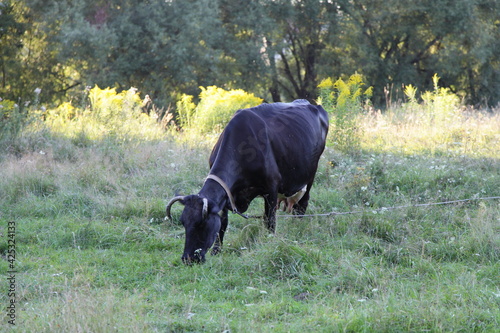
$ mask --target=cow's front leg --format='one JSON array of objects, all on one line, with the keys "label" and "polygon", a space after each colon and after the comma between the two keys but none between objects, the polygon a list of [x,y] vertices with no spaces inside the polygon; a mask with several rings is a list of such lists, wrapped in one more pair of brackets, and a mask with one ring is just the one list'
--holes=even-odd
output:
[{"label": "cow's front leg", "polygon": [[265,210],[264,223],[265,221],[267,227],[270,232],[275,233],[276,221],[276,213],[278,198],[277,193],[273,193],[275,194],[270,194],[264,197],[265,201]]},{"label": "cow's front leg", "polygon": [[218,254],[222,250],[223,240],[228,224],[228,210],[229,209],[225,208],[222,210],[221,217],[221,227],[219,231],[218,236],[216,239],[214,246],[213,246],[211,254],[214,255]]}]

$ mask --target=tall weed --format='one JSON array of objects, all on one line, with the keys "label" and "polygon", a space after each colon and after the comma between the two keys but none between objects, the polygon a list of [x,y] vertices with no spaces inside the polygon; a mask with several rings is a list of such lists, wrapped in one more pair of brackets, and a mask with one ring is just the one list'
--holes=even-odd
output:
[{"label": "tall weed", "polygon": [[46,123],[52,132],[72,139],[75,145],[85,147],[95,140],[111,139],[120,142],[138,140],[152,140],[164,138],[165,133],[157,123],[157,115],[144,113],[142,109],[141,100],[135,88],[117,93],[114,88],[101,89],[97,85],[88,91],[88,98],[91,104],[84,108],[78,108],[68,103],[63,103],[58,107],[47,112]]},{"label": "tall weed", "polygon": [[360,126],[359,117],[370,103],[369,100],[372,94],[372,87],[364,89],[365,84],[361,75],[356,73],[351,76],[347,82],[340,78],[334,82],[329,78],[322,81],[319,85],[320,96],[319,102],[327,111],[331,115],[332,121],[332,127],[329,141],[334,144],[336,149],[343,152],[352,152],[359,151],[363,129]]},{"label": "tall weed", "polygon": [[433,77],[433,91],[427,91],[420,96],[424,102],[424,106],[428,119],[430,125],[443,125],[451,121],[455,120],[460,116],[459,107],[459,100],[458,96],[451,92],[449,88],[438,87],[439,77],[436,73]]},{"label": "tall weed", "polygon": [[183,95],[177,104],[178,119],[179,123],[184,130],[195,134],[202,135],[213,133],[220,133],[237,110],[252,107],[263,103],[261,99],[240,89],[228,91],[215,86],[211,86],[206,88],[200,87],[202,91],[199,96],[199,102],[196,106],[192,101],[194,96]]},{"label": "tall weed", "polygon": [[363,117],[361,122],[366,130],[363,134],[363,148],[372,151],[382,150],[406,154],[415,154],[457,156],[476,156],[498,158],[500,149],[499,124],[499,110],[484,111],[467,108],[460,104],[459,98],[448,89],[438,87],[439,77],[434,74],[433,81],[434,85],[433,90],[424,92],[418,96],[417,89],[411,85],[407,85],[404,89],[407,101],[399,106],[390,108],[384,112],[370,112],[367,116]]},{"label": "tall weed", "polygon": [[21,111],[19,106],[15,102],[8,100],[2,100],[0,97],[0,142],[10,139],[14,138],[21,129],[23,125],[25,119],[25,115]]}]

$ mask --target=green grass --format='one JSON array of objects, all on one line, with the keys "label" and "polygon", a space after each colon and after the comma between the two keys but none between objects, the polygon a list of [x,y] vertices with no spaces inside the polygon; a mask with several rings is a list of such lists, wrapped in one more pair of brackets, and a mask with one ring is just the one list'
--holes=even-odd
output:
[{"label": "green grass", "polygon": [[[224,252],[217,256],[208,256],[205,265],[184,266],[180,259],[184,241],[184,230],[177,222],[163,222],[165,202],[176,194],[191,194],[199,190],[208,172],[209,144],[195,147],[177,143],[170,138],[152,141],[116,142],[112,140],[84,141],[44,133],[21,136],[14,154],[3,154],[0,159],[0,233],[6,235],[8,221],[16,221],[17,260],[16,264],[17,330],[23,332],[378,332],[426,331],[495,332],[500,326],[500,200],[476,201],[443,206],[415,207],[380,212],[379,208],[458,199],[500,195],[499,116],[482,114],[476,123],[478,136],[461,137],[462,145],[446,145],[449,138],[434,130],[434,136],[426,136],[431,130],[401,116],[388,114],[364,119],[373,125],[362,140],[363,150],[353,154],[341,154],[329,147],[323,155],[311,196],[309,213],[365,211],[361,214],[306,218],[278,217],[276,236],[270,236],[258,219],[245,219],[231,214]],[[262,215],[262,198],[251,204],[249,215]],[[7,306],[7,282],[0,284],[0,305]],[[8,249],[6,237],[2,237],[0,248],[4,259]],[[7,260],[1,260],[0,271],[4,277],[9,268]],[[174,217],[180,216],[180,205],[172,207]],[[2,311],[0,318],[8,327],[6,313]],[[462,122],[452,125],[457,128],[469,126]]]}]

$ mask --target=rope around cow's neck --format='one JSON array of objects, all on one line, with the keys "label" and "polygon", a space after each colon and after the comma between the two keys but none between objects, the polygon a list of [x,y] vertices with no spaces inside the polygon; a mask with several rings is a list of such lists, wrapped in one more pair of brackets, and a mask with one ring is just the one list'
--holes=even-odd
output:
[{"label": "rope around cow's neck", "polygon": [[239,212],[238,211],[234,201],[234,198],[229,188],[225,182],[220,178],[217,176],[213,174],[209,174],[205,180],[205,182],[209,179],[213,180],[216,182],[223,188],[227,195],[229,199],[231,206],[232,212],[241,216],[247,219],[249,217]]}]

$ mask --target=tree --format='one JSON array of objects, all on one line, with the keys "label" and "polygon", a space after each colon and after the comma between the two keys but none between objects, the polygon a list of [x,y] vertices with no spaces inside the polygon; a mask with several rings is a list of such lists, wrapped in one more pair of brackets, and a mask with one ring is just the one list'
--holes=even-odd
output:
[{"label": "tree", "polygon": [[48,2],[41,0],[20,0],[2,11],[0,42],[0,94],[28,101],[35,88],[42,88],[42,97],[52,102],[79,97],[85,86],[115,87],[121,90],[133,86],[152,97],[156,104],[173,104],[183,93],[198,96],[198,87],[215,85],[227,89],[244,89],[272,102],[299,98],[316,99],[318,81],[328,77],[348,77],[356,72],[364,75],[368,84],[374,87],[374,103],[380,105],[385,101],[388,88],[410,83],[424,90],[432,86],[432,75],[439,73],[442,84],[473,103],[495,104],[500,101],[500,2],[493,0],[262,0],[250,1],[228,0],[155,0],[142,1],[122,0],[65,0]]},{"label": "tree", "polygon": [[446,42],[446,48],[443,55],[438,59],[439,65],[450,79],[448,83],[453,90],[466,98],[469,102],[495,106],[500,100],[500,1],[484,0],[482,1],[473,1],[474,6],[469,9],[467,25],[462,25],[462,32],[451,36]]},{"label": "tree", "polygon": [[20,22],[18,16],[16,13],[17,7],[9,1],[5,2],[0,2],[0,97],[12,99],[16,98],[10,94],[11,82],[20,66],[17,56],[23,45],[22,40],[22,36],[25,30],[24,24]]},{"label": "tree", "polygon": [[282,36],[281,42],[276,41],[275,47],[279,49],[277,53],[280,57],[278,67],[281,71],[282,77],[278,82],[288,98],[298,98],[315,99],[317,95],[316,90],[318,83],[317,67],[329,37],[335,34],[337,19],[337,7],[332,1],[304,0],[302,1],[271,1],[269,5],[271,16],[275,21]]},{"label": "tree", "polygon": [[[280,101],[283,97],[288,100],[299,98],[313,99],[317,97],[316,90],[318,79],[317,68],[322,60],[322,52],[330,42],[335,33],[337,18],[337,6],[331,1],[310,0],[294,1],[285,0],[244,2],[232,0],[221,0],[223,24],[240,46],[236,48],[237,53],[244,48],[250,51],[244,52],[246,59],[240,66],[251,63],[257,70],[247,75],[253,81],[260,77],[266,82],[273,101]],[[234,59],[238,59],[238,54],[233,54]]]},{"label": "tree", "polygon": [[[456,91],[469,92],[470,101],[477,101],[476,90],[478,85],[471,86],[463,83],[473,81],[484,70],[492,72],[491,63],[495,37],[498,41],[498,5],[496,1],[481,0],[477,1],[463,0],[412,1],[388,0],[340,0],[339,5],[345,14],[343,22],[345,34],[344,39],[347,58],[357,59],[357,70],[365,75],[374,88],[375,102],[379,103],[385,98],[384,91],[389,85],[399,86],[412,83],[420,87],[431,87],[432,77],[436,72],[442,76],[442,83]],[[486,33],[478,39],[478,31]],[[475,67],[476,73],[469,71]],[[498,62],[494,65],[498,69]]]},{"label": "tree", "polygon": [[197,95],[198,85],[220,84],[227,75],[221,64],[220,40],[225,40],[224,31],[219,24],[217,4],[208,0],[192,1],[194,0],[148,1],[142,2],[117,0],[111,1],[74,1],[70,0],[54,2],[49,5],[40,0],[26,0],[30,9],[40,17],[39,23],[45,32],[52,51],[59,63],[79,73],[79,81],[69,80],[68,86],[75,84],[108,86],[123,89],[134,86],[156,99],[167,103],[183,92]]}]

